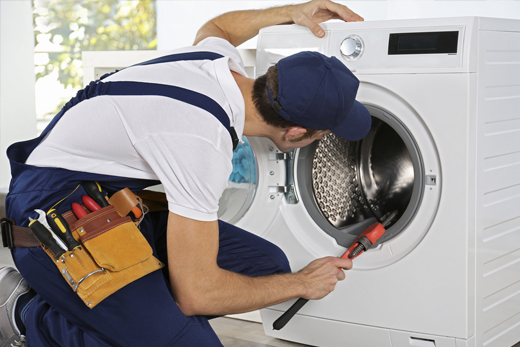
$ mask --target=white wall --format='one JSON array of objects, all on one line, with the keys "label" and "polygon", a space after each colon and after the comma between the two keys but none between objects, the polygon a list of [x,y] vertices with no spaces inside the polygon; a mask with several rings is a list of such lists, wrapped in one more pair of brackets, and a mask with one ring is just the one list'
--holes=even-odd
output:
[{"label": "white wall", "polygon": [[[368,20],[402,19],[415,18],[449,17],[462,16],[478,16],[520,19],[520,1],[480,0],[482,1],[421,0],[407,1],[383,0],[375,1],[365,0],[363,1],[336,1],[347,6]],[[256,9],[300,2],[287,0],[271,1],[260,0],[254,1],[224,1],[180,0],[176,1],[164,0],[157,0],[158,40],[158,49],[164,50],[191,45],[198,29],[208,20],[220,14],[234,10]],[[243,44],[241,48],[255,48],[256,42],[254,39]]]},{"label": "white wall", "polygon": [[34,61],[34,42],[31,4],[30,0],[0,1],[0,192],[6,192],[10,179],[10,171],[8,161],[5,153],[7,148],[11,143],[36,137],[35,86]]}]

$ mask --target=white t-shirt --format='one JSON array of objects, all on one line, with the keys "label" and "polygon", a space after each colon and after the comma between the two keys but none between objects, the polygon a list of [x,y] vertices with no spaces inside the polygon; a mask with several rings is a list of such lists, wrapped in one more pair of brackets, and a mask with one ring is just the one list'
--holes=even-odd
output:
[{"label": "white t-shirt", "polygon": [[[124,96],[101,95],[83,101],[69,109],[25,162],[30,165],[62,168],[77,171],[133,178],[160,180],[165,189],[170,211],[188,218],[204,221],[217,220],[218,201],[227,185],[228,178],[232,171],[232,142],[228,130],[210,113],[191,104],[167,97],[154,95]],[[240,140],[243,132],[245,117],[245,107],[243,98],[230,70],[247,77],[239,52],[227,40],[211,37],[202,41],[196,46],[173,51],[168,54],[202,51],[220,53],[224,58],[213,60],[180,61],[130,67],[106,78],[101,82],[120,81],[144,82],[177,86],[208,96],[219,104],[227,114]]]}]

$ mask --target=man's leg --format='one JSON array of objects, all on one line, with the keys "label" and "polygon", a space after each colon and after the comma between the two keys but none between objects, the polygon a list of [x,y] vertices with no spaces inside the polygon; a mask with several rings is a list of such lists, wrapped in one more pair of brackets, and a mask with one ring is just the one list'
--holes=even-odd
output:
[{"label": "man's leg", "polygon": [[[219,220],[219,250],[217,258],[217,262],[220,268],[250,276],[260,276],[265,275],[287,273],[291,272],[288,260],[285,254],[279,247],[268,241],[256,235],[246,231],[233,225]],[[157,213],[154,219],[156,222],[155,230],[164,230],[164,232],[155,234],[155,245],[159,258],[164,264],[168,264],[167,256],[166,237],[166,233],[167,213]],[[166,266],[162,271],[168,283],[168,270]]]},{"label": "man's leg", "polygon": [[221,268],[238,273],[250,276],[258,276],[291,272],[290,266],[286,256],[280,248],[272,243],[262,238],[228,223],[219,220],[219,251],[217,259],[217,263]]}]

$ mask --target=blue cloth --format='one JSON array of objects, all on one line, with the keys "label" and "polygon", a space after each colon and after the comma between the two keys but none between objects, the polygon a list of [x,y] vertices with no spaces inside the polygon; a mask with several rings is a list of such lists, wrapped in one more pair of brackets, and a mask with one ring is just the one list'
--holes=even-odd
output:
[{"label": "blue cloth", "polygon": [[229,181],[236,183],[249,183],[252,185],[257,185],[257,173],[256,158],[253,150],[249,142],[245,136],[242,139],[244,143],[239,143],[233,153],[232,163],[233,165],[232,173],[230,174]]},{"label": "blue cloth", "polygon": [[[126,286],[103,301],[92,309],[87,308],[67,284],[52,261],[41,248],[13,248],[12,253],[16,265],[22,275],[38,294],[25,310],[27,342],[30,346],[222,346],[205,317],[199,316],[185,317],[172,298],[167,269],[154,272]],[[136,191],[159,183],[154,181],[86,173],[54,168],[35,167],[25,164],[27,157],[66,112],[71,107],[90,98],[115,90],[124,90],[127,96],[134,85],[111,85],[94,83],[64,107],[39,138],[12,145],[8,150],[11,166],[12,178],[6,202],[6,215],[21,226],[28,226],[29,217],[38,218],[33,209],[47,210],[57,202],[63,200],[55,207],[60,213],[69,210],[72,202],[81,202],[81,195],[87,195],[80,185],[80,181],[98,181],[105,191],[112,193],[126,187]],[[276,246],[256,236],[219,220],[219,251],[217,261],[220,268],[251,276],[290,272],[288,261],[283,252]],[[167,211],[147,214],[140,226],[140,230],[151,246],[156,257],[167,265],[166,239]],[[207,101],[203,96],[185,101],[198,105]],[[176,97],[176,91],[169,90],[170,96]]]}]

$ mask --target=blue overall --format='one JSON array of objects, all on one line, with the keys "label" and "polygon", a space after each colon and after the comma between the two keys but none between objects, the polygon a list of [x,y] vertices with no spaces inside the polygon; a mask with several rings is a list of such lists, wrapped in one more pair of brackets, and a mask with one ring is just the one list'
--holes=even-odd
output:
[{"label": "blue overall", "polygon": [[[27,306],[26,333],[28,346],[87,346],[223,346],[209,325],[207,317],[199,316],[186,317],[179,309],[172,297],[167,268],[152,273],[122,288],[92,309],[88,308],[67,284],[50,258],[39,248],[12,248],[12,255],[18,269],[37,294],[33,301]],[[25,164],[27,157],[67,111],[78,103],[100,95],[160,95],[180,100],[209,111],[229,130],[229,118],[216,102],[205,96],[182,88],[149,83],[129,82],[109,82],[95,81],[78,93],[76,97],[67,103],[38,138],[12,145],[8,150],[12,174],[9,193],[6,200],[6,214],[20,226],[28,226],[29,217],[38,218],[33,209],[47,210],[57,202],[64,198],[55,208],[62,213],[69,210],[72,202],[80,202],[85,192],[81,187],[74,191],[81,181],[97,181],[107,193],[112,193],[126,187],[135,192],[159,183],[155,181],[119,177],[72,171],[64,169],[32,166]],[[219,221],[219,250],[217,262],[221,268],[250,276],[259,276],[290,271],[287,259],[279,248],[265,240],[227,223]],[[167,265],[166,237],[168,211],[147,213],[139,228],[151,246],[156,257]],[[220,55],[210,52],[195,52],[169,56],[143,63],[143,65],[178,60],[218,59]]]}]

